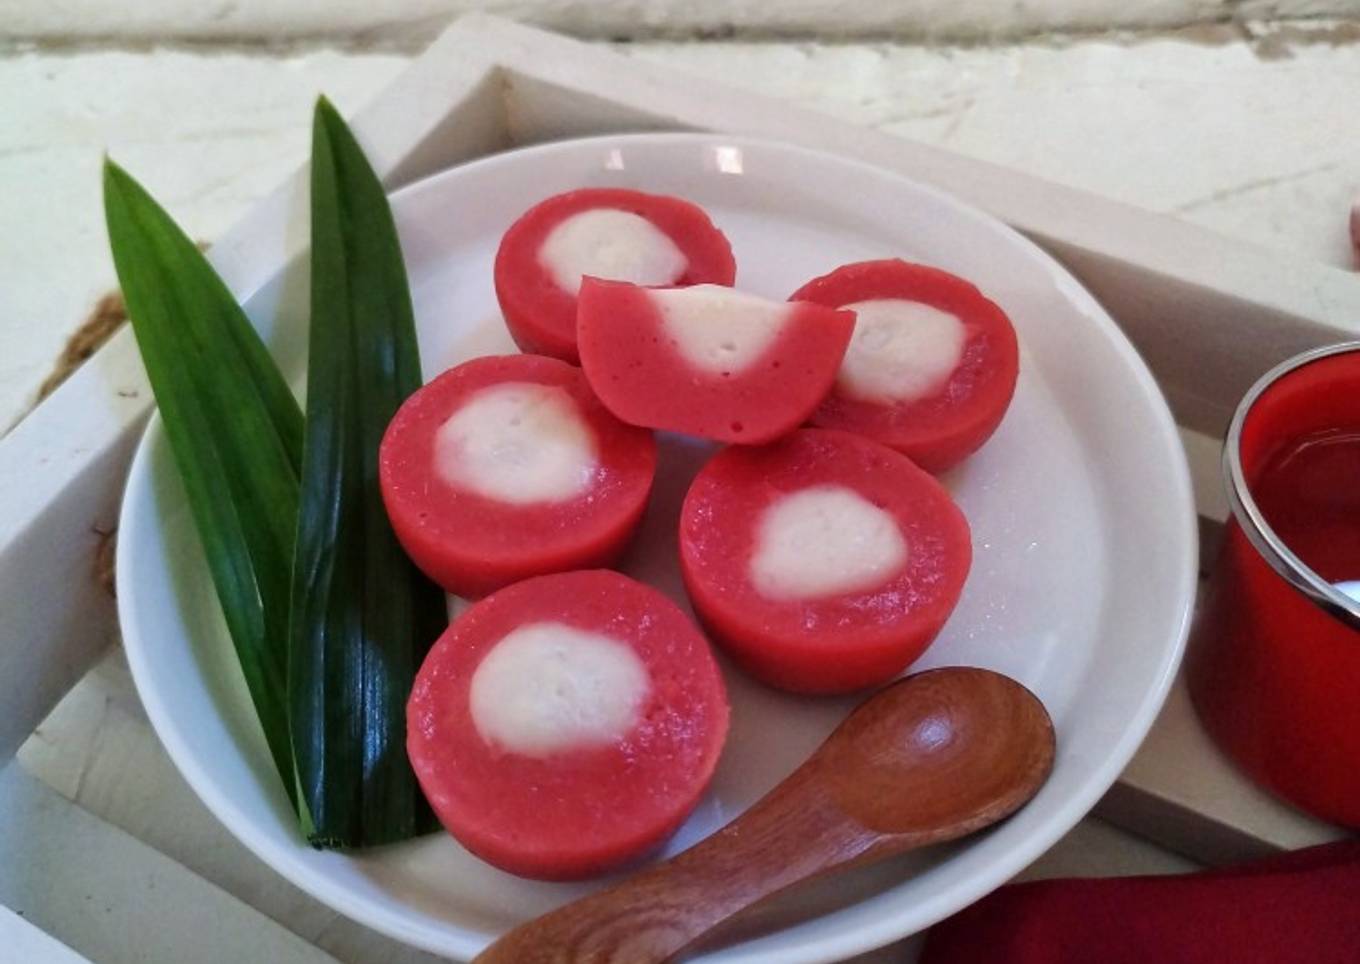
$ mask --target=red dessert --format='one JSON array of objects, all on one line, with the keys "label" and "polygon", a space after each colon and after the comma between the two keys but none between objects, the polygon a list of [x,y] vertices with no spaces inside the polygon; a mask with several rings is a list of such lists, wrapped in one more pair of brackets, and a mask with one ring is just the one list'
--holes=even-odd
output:
[{"label": "red dessert", "polygon": [[1012,398],[1018,373],[1018,343],[1008,316],[972,284],[943,270],[896,259],[848,264],[801,287],[790,299],[855,310],[857,327],[833,391],[811,418],[814,425],[856,432],[895,448],[929,471],[939,472],[957,463],[981,446],[998,426]]},{"label": "red dessert", "polygon": [[401,545],[423,571],[450,592],[473,598],[529,576],[609,563],[622,551],[641,518],[655,473],[656,445],[651,433],[619,422],[596,399],[580,370],[556,359],[527,355],[477,358],[451,369],[417,391],[400,408],[385,432],[379,455],[380,486],[389,518]]},{"label": "red dessert", "polygon": [[573,191],[549,198],[527,211],[507,231],[498,250],[494,271],[495,288],[509,331],[522,350],[577,362],[576,334],[577,292],[581,279],[590,276],[649,285],[733,284],[736,267],[728,241],[698,206],[678,198],[621,189],[592,188]]},{"label": "red dessert", "polygon": [[843,693],[886,681],[914,661],[937,635],[959,598],[971,561],[970,531],[965,518],[942,485],[899,453],[864,437],[834,430],[805,429],[765,448],[725,448],[700,471],[685,498],[680,523],[680,554],[685,583],[696,612],[717,640],[751,673],[771,685],[798,692]]},{"label": "red dessert", "polygon": [[578,336],[582,364],[590,383],[606,406],[625,422],[729,442],[760,444],[787,433],[805,421],[830,389],[852,333],[855,316],[816,305],[769,301],[726,288],[703,285],[680,289],[656,289],[589,278],[580,286]]},{"label": "red dessert", "polygon": [[706,642],[686,616],[661,593],[614,572],[598,570],[544,576],[512,585],[471,606],[436,642],[417,675],[408,705],[408,754],[424,793],[447,830],[475,855],[513,874],[552,880],[580,878],[606,871],[657,846],[679,827],[710,781],[726,735],[729,711],[723,682]]}]

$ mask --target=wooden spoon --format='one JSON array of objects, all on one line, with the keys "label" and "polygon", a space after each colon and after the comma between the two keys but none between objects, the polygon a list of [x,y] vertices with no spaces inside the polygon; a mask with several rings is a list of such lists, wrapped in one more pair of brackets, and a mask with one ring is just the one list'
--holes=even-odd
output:
[{"label": "wooden spoon", "polygon": [[683,853],[629,877],[616,886],[563,907],[511,931],[475,959],[474,964],[642,964],[665,961],[738,912],[797,883],[975,832],[1014,813],[1039,790],[1051,771],[1056,743],[1051,720],[1039,700],[1020,684],[1003,675],[976,668],[945,668],[917,674],[889,685],[858,706],[803,765],[733,822]]}]

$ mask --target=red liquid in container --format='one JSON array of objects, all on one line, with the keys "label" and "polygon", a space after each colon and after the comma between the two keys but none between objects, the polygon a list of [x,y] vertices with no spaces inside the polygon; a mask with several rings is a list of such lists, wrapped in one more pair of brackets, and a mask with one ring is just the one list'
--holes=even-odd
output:
[{"label": "red liquid in container", "polygon": [[1269,461],[1252,488],[1257,504],[1272,529],[1301,560],[1324,579],[1334,584],[1360,580],[1360,426],[1312,433],[1282,450]]},{"label": "red liquid in container", "polygon": [[[1278,374],[1258,393],[1248,395],[1235,446],[1227,453],[1241,471],[1227,482],[1237,501],[1207,587],[1187,656],[1186,673],[1191,698],[1206,729],[1224,752],[1255,781],[1296,806],[1326,820],[1360,829],[1360,619],[1326,589],[1355,590],[1360,579],[1360,345],[1301,360]],[[1253,505],[1266,525],[1252,518]]]}]

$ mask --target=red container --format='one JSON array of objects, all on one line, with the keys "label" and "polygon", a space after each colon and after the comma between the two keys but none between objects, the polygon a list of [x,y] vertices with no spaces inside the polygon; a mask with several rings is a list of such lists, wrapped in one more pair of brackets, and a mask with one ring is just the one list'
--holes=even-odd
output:
[{"label": "red container", "polygon": [[[1333,585],[1343,579],[1360,579],[1360,572],[1328,571],[1360,545],[1360,472],[1355,472],[1357,447],[1342,451],[1337,444],[1360,446],[1360,344],[1355,342],[1311,351],[1285,362],[1264,376],[1242,400],[1231,423],[1224,454],[1224,470],[1232,514],[1186,658],[1190,694],[1203,723],[1220,747],[1257,782],[1294,804],[1326,820],[1360,828],[1360,603]],[[1296,456],[1307,451],[1310,463],[1304,467]],[[1330,457],[1320,446],[1332,445]]]}]

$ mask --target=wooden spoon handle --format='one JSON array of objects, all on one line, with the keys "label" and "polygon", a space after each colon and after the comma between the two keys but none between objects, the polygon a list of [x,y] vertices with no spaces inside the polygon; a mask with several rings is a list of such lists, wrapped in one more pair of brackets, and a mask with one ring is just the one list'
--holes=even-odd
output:
[{"label": "wooden spoon handle", "polygon": [[628,878],[611,888],[568,905],[513,930],[476,958],[474,964],[645,964],[666,961],[726,919],[779,890],[857,860],[881,838],[849,821],[814,779],[800,771],[723,829],[678,856]]}]

